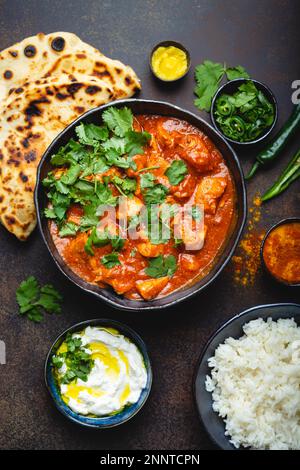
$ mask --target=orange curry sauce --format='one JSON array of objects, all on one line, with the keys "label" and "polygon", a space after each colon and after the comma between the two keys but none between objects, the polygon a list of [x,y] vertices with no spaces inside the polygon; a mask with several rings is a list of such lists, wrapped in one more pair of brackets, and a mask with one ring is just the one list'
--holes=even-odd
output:
[{"label": "orange curry sauce", "polygon": [[280,225],[271,231],[264,244],[263,252],[263,256],[266,266],[273,276],[288,283],[293,284],[300,283],[300,223],[292,222]]},{"label": "orange curry sauce", "polygon": [[[167,187],[169,191],[165,202],[172,204],[203,204],[204,210],[205,239],[203,248],[197,251],[187,251],[184,245],[174,246],[174,238],[164,244],[152,245],[149,240],[133,240],[128,238],[119,254],[121,264],[109,269],[101,265],[100,258],[112,251],[111,244],[94,249],[95,256],[88,255],[84,249],[89,233],[79,233],[73,237],[59,238],[57,226],[53,221],[49,222],[52,236],[59,252],[64,260],[75,273],[85,280],[103,287],[111,286],[119,294],[131,299],[139,300],[144,299],[148,300],[165,296],[182,287],[204,277],[211,269],[233,227],[236,212],[235,207],[236,201],[234,184],[230,173],[221,154],[207,136],[189,123],[177,119],[158,116],[138,115],[134,120],[135,131],[145,130],[153,136],[144,150],[144,154],[133,157],[137,166],[137,170],[111,167],[106,173],[96,176],[113,175],[135,177],[138,181],[136,192],[132,200],[133,211],[144,203],[139,182],[141,174],[140,170],[144,168],[159,167],[146,171],[153,174],[158,182]],[[148,264],[150,258],[173,254],[177,261],[177,269],[173,277],[151,278],[144,271]],[[170,184],[165,172],[175,159],[181,159],[187,164],[188,172],[183,181],[175,187]],[[82,209],[74,206],[68,212],[68,220],[76,223],[82,215]],[[110,185],[113,195],[120,195],[114,185]]]}]

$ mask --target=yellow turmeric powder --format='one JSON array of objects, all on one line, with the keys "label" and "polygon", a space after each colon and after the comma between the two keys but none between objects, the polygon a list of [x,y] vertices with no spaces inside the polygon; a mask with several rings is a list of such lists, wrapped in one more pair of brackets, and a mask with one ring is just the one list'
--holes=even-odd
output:
[{"label": "yellow turmeric powder", "polygon": [[247,223],[246,231],[237,248],[236,255],[232,257],[232,261],[234,277],[234,281],[238,284],[245,286],[253,284],[257,273],[259,270],[261,265],[260,258],[260,247],[265,234],[263,230],[258,230],[257,226],[261,218],[261,200],[258,194],[256,195],[249,210],[249,219]]}]

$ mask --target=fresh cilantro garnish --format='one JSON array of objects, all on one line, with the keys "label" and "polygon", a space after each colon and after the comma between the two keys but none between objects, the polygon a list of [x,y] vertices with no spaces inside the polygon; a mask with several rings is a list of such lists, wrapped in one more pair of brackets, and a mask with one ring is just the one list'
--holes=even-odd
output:
[{"label": "fresh cilantro garnish", "polygon": [[149,188],[143,192],[144,202],[145,200],[146,205],[159,204],[164,202],[165,201],[168,190],[164,185],[160,184],[155,184],[154,186]]},{"label": "fresh cilantro garnish", "polygon": [[88,238],[84,248],[86,252],[87,253],[92,256],[94,255],[93,246],[100,247],[109,244],[110,240],[108,232],[104,231],[106,232],[101,233],[97,231],[96,227],[94,227],[89,237]]},{"label": "fresh cilantro garnish", "polygon": [[233,80],[239,78],[251,78],[245,69],[245,68],[239,65],[233,68],[226,68],[226,73],[228,80]]},{"label": "fresh cilantro garnish", "polygon": [[97,231],[96,227],[94,227],[91,232],[84,247],[86,253],[92,256],[94,255],[93,246],[100,247],[104,246],[110,243],[115,251],[120,251],[123,247],[126,241],[120,237],[116,235],[111,235],[108,230],[101,232]]},{"label": "fresh cilantro garnish", "polygon": [[60,380],[62,384],[68,384],[79,379],[85,382],[88,380],[88,376],[91,371],[94,364],[94,360],[92,359],[90,354],[86,352],[82,344],[81,338],[71,335],[73,334],[68,333],[65,341],[67,348],[67,352],[55,354],[52,358],[52,362],[53,366],[59,369],[66,363],[67,368],[66,372],[62,376]]},{"label": "fresh cilantro garnish", "polygon": [[[113,184],[123,196],[130,197],[136,192],[137,181],[124,175],[111,177],[104,175],[98,179],[94,175],[103,174],[113,166],[125,170],[130,168],[136,171],[137,167],[133,159],[134,155],[143,153],[143,148],[152,136],[146,132],[136,132],[133,128],[133,115],[130,109],[111,107],[103,112],[103,126],[82,123],[75,128],[77,139],[72,139],[64,146],[60,148],[56,154],[52,156],[51,163],[60,170],[49,172],[43,183],[47,191],[49,205],[44,212],[46,217],[55,221],[61,237],[74,236],[79,231],[83,232],[90,231],[84,250],[91,255],[94,253],[93,246],[100,246],[111,243],[114,252],[122,248],[124,241],[118,237],[101,236],[96,232],[96,228],[106,206],[117,206],[120,196],[115,196],[112,190]],[[68,220],[67,216],[69,208],[75,204],[83,208],[84,213],[78,225]],[[165,191],[163,185],[157,185],[153,193],[145,196],[146,200],[163,200]]]},{"label": "fresh cilantro garnish", "polygon": [[20,310],[20,315],[25,315],[30,321],[39,322],[43,319],[43,315],[42,311],[44,310],[49,313],[61,313],[61,303],[63,299],[60,293],[51,285],[45,285],[40,287],[35,277],[30,276],[20,284],[16,292],[16,297]]},{"label": "fresh cilantro garnish", "polygon": [[84,160],[88,156],[88,152],[85,147],[81,143],[74,140],[75,139],[71,139],[65,146],[60,147],[59,151],[54,155],[52,156],[51,161],[52,166],[59,166],[73,164],[78,163],[79,160]]},{"label": "fresh cilantro garnish", "polygon": [[150,188],[154,187],[155,183],[155,176],[151,173],[145,173],[140,176],[140,183],[141,189]]},{"label": "fresh cilantro garnish", "polygon": [[213,97],[217,90],[220,82],[224,74],[225,69],[223,64],[218,63],[214,63],[211,61],[207,60],[195,67],[195,72],[196,86],[194,91],[198,98],[195,101],[195,105],[200,109],[209,112],[211,106],[211,102]]},{"label": "fresh cilantro garnish", "polygon": [[116,266],[121,264],[119,260],[119,258],[118,253],[113,252],[106,255],[105,255],[101,258],[101,262],[106,268],[110,269]]},{"label": "fresh cilantro garnish", "polygon": [[112,182],[122,195],[127,196],[131,195],[135,192],[137,185],[136,180],[127,177],[123,178],[118,177],[120,176],[117,176],[113,177]]},{"label": "fresh cilantro garnish", "polygon": [[61,227],[59,231],[59,236],[63,238],[64,237],[71,236],[75,236],[79,229],[79,226],[76,224],[72,222],[65,222]]},{"label": "fresh cilantro garnish", "polygon": [[185,177],[188,172],[188,169],[186,163],[181,160],[175,160],[166,171],[165,173],[169,180],[170,184],[175,186],[179,184]]},{"label": "fresh cilantro garnish", "polygon": [[78,137],[80,144],[95,146],[99,141],[104,141],[108,139],[109,132],[106,126],[99,126],[92,124],[86,124],[82,123],[74,129]]},{"label": "fresh cilantro garnish", "polygon": [[174,247],[176,248],[181,245],[183,244],[183,240],[182,239],[174,238]]},{"label": "fresh cilantro garnish", "polygon": [[126,145],[125,150],[128,155],[129,159],[135,155],[139,154],[143,154],[143,148],[148,142],[151,138],[151,135],[147,132],[136,132],[131,130],[125,133],[126,140]]},{"label": "fresh cilantro garnish", "polygon": [[249,76],[245,69],[241,66],[227,68],[225,64],[215,63],[209,60],[205,60],[202,64],[196,66],[195,71],[196,86],[193,92],[196,94],[197,98],[194,103],[200,110],[210,111],[212,99],[216,92],[222,79],[226,73],[228,80],[232,80],[236,78],[249,78]]},{"label": "fresh cilantro garnish", "polygon": [[68,172],[64,173],[60,179],[60,182],[67,186],[72,185],[76,182],[82,170],[80,165],[78,164],[74,164],[76,165],[71,165],[71,167],[66,171]]},{"label": "fresh cilantro garnish", "polygon": [[102,114],[102,118],[104,122],[110,130],[114,132],[117,136],[122,137],[130,130],[132,129],[133,121],[133,117],[132,113],[130,109],[126,107],[118,109],[114,107],[107,108]]},{"label": "fresh cilantro garnish", "polygon": [[149,260],[149,264],[145,271],[147,275],[153,278],[158,278],[166,276],[173,276],[177,268],[176,258],[172,254],[165,257],[161,255]]},{"label": "fresh cilantro garnish", "polygon": [[110,240],[113,250],[118,251],[119,251],[123,248],[125,243],[125,239],[122,239],[122,238],[118,236],[115,236],[110,239]]},{"label": "fresh cilantro garnish", "polygon": [[56,219],[57,216],[53,208],[45,208],[44,210],[44,214],[47,218],[52,219]]}]

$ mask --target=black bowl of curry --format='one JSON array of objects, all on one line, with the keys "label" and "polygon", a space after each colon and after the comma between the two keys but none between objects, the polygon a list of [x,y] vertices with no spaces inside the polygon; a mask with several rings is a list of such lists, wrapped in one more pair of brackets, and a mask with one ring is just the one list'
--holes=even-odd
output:
[{"label": "black bowl of curry", "polygon": [[160,309],[173,306],[206,288],[220,273],[231,257],[240,237],[246,219],[246,192],[243,175],[237,156],[224,138],[199,117],[174,105],[156,101],[131,99],[116,102],[88,111],[64,130],[52,143],[45,153],[39,165],[35,198],[39,228],[48,249],[59,269],[77,286],[117,308],[131,311]]}]

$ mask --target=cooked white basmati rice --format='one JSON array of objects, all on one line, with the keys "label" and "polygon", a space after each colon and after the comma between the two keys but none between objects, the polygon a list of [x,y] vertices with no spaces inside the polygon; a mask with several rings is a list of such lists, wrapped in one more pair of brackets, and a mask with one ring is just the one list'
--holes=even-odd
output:
[{"label": "cooked white basmati rice", "polygon": [[260,319],[251,321],[243,326],[244,336],[238,339],[229,338],[215,350],[215,355],[208,360],[208,365],[212,368],[211,377],[207,376],[205,384],[207,391],[212,392],[213,404],[213,409],[224,419],[226,430],[225,434],[230,436],[230,442],[236,447],[242,446],[258,449],[283,450],[292,449],[300,449],[300,329],[293,319],[280,319],[276,322],[269,317],[267,321]]}]

